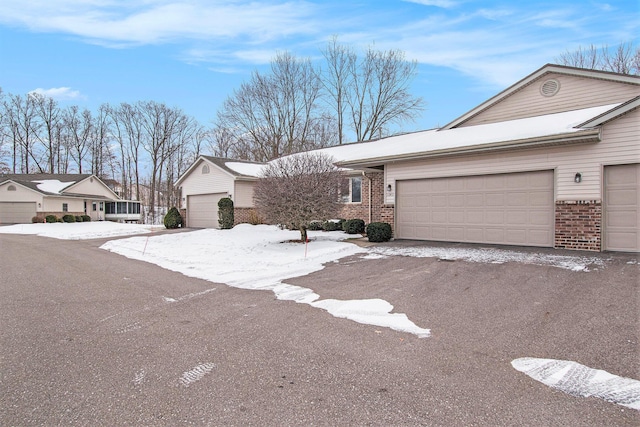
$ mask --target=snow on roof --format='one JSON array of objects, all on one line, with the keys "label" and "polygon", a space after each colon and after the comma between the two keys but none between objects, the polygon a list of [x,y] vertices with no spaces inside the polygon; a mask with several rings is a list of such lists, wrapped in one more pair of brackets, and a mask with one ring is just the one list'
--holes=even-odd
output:
[{"label": "snow on roof", "polygon": [[370,142],[349,144],[316,150],[331,156],[338,162],[348,162],[387,157],[463,148],[495,143],[537,138],[574,133],[585,129],[575,127],[616,107],[621,104],[608,105],[515,120],[443,130],[436,129],[394,136]]},{"label": "snow on roof", "polygon": [[261,172],[264,165],[262,164],[251,163],[237,162],[225,162],[225,166],[237,173],[243,175],[255,177],[259,177]]},{"label": "snow on roof", "polygon": [[58,180],[34,180],[33,183],[38,183],[37,188],[41,191],[45,192],[58,194],[67,187],[75,183],[75,181],[67,182],[62,182]]}]

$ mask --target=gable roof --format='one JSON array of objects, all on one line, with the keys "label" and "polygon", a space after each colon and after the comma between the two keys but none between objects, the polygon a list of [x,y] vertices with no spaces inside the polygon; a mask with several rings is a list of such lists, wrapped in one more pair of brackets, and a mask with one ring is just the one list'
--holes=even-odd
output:
[{"label": "gable roof", "polygon": [[520,119],[449,129],[436,129],[391,137],[371,142],[359,147],[344,146],[337,163],[342,166],[351,167],[368,167],[382,164],[386,162],[467,153],[472,153],[519,148],[526,148],[600,141],[600,121],[611,120],[637,107],[640,101],[621,104],[614,104]]},{"label": "gable roof", "polygon": [[570,76],[576,76],[627,84],[640,85],[640,76],[629,75],[597,70],[592,70],[553,64],[547,64],[539,69],[476,107],[441,128],[444,129],[450,129],[455,128],[496,104],[546,75],[552,73]]},{"label": "gable roof", "polygon": [[52,196],[59,196],[61,195],[73,197],[94,198],[107,199],[99,195],[81,194],[72,192],[74,186],[88,179],[93,178],[95,179],[110,192],[114,194],[114,199],[118,199],[118,196],[96,176],[91,174],[6,174],[0,176],[0,184],[8,181],[12,181],[41,194]]},{"label": "gable roof", "polygon": [[200,161],[205,161],[214,165],[224,172],[236,179],[241,180],[255,180],[259,175],[260,168],[265,165],[265,163],[218,157],[212,156],[200,155],[192,164],[178,179],[175,184],[177,187],[200,163]]}]

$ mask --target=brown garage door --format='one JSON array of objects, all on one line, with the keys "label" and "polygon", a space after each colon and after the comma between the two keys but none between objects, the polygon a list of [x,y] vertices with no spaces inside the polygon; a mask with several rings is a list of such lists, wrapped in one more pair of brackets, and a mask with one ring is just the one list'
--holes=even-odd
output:
[{"label": "brown garage door", "polygon": [[604,170],[605,205],[604,210],[605,219],[604,240],[604,249],[615,251],[640,252],[640,164],[606,166]]},{"label": "brown garage door", "polygon": [[195,228],[219,228],[218,219],[218,202],[221,198],[226,197],[226,193],[214,193],[216,194],[193,195],[188,196],[187,205],[187,226]]},{"label": "brown garage door", "polygon": [[397,185],[397,208],[396,237],[407,239],[502,244],[552,247],[554,238],[554,205],[553,170],[520,173],[399,181]]},{"label": "brown garage door", "polygon": [[27,223],[31,223],[33,218],[36,214],[36,202],[0,202],[0,223],[4,224]]}]

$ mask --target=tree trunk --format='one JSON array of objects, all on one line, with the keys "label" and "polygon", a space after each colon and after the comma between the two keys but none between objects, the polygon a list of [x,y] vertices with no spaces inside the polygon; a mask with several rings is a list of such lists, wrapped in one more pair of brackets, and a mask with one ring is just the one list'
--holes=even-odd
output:
[{"label": "tree trunk", "polygon": [[305,226],[300,226],[299,231],[300,229],[301,237],[301,241],[304,243],[308,241],[307,227]]}]

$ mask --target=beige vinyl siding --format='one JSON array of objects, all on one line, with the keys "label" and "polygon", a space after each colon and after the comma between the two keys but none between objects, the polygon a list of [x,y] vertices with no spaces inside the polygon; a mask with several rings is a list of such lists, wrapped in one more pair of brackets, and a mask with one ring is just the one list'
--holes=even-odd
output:
[{"label": "beige vinyl siding", "polygon": [[253,207],[253,198],[255,182],[251,181],[235,181],[235,192],[233,195],[234,207],[245,208],[249,208]]},{"label": "beige vinyl siding", "polygon": [[[57,212],[62,213],[63,205],[65,202],[68,206],[68,213],[80,213],[84,212],[84,200],[80,199],[61,197],[45,197],[43,204],[43,212]],[[90,205],[86,207],[90,210]]]},{"label": "beige vinyl siding", "polygon": [[[34,202],[42,204],[43,198],[41,194],[34,191],[30,189],[26,188],[21,185],[12,182],[8,182],[0,186],[0,201],[30,202]],[[17,189],[14,191],[8,191],[9,186],[13,186]]]},{"label": "beige vinyl siding", "polygon": [[91,195],[100,196],[110,199],[114,199],[114,194],[104,185],[100,181],[92,177],[90,177],[82,181],[73,185],[64,191],[71,193]]},{"label": "beige vinyl siding", "polygon": [[[588,78],[550,73],[536,80],[527,86],[460,125],[460,127],[510,120],[585,108],[624,102],[640,94],[640,85],[612,82]],[[540,92],[540,86],[549,79],[556,79],[560,84],[560,90],[556,95],[548,97],[543,96]]]},{"label": "beige vinyl siding", "polygon": [[[193,169],[191,173],[184,179],[181,185],[182,189],[182,194],[185,199],[182,202],[182,208],[186,208],[186,200],[187,195],[218,193],[233,194],[234,188],[234,180],[232,176],[211,163],[204,161],[200,161]],[[205,163],[209,166],[209,173],[205,174],[202,173],[202,168]]]},{"label": "beige vinyl siding", "polygon": [[[640,129],[640,110],[635,110],[616,120],[605,125],[602,134],[602,141],[598,143],[582,144],[477,155],[459,156],[393,163],[388,164],[386,168],[386,184],[394,186],[396,180],[476,175],[541,170],[555,170],[555,178],[556,200],[568,201],[581,200],[602,200],[602,170],[604,165],[608,165],[640,162],[640,143],[637,139]],[[582,174],[583,181],[579,184],[574,183],[574,176],[578,171]],[[395,194],[386,192],[386,203],[394,203]]]}]

